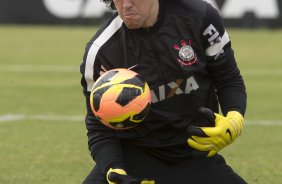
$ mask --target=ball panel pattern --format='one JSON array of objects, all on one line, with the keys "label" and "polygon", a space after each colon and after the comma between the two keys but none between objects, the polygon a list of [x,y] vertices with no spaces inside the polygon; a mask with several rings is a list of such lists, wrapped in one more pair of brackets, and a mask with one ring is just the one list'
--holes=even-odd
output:
[{"label": "ball panel pattern", "polygon": [[105,73],[104,73],[103,77],[100,77],[95,83],[92,89],[92,90],[95,89],[105,83],[111,82],[113,80],[114,76],[118,74],[120,72],[116,70],[112,70],[110,71],[109,71]]},{"label": "ball panel pattern", "polygon": [[94,88],[93,97],[93,103],[94,109],[95,111],[99,111],[100,106],[100,102],[103,95],[107,90],[111,88],[112,85],[109,85],[102,88],[100,88],[96,90]]},{"label": "ball panel pattern", "polygon": [[125,106],[135,99],[137,96],[141,95],[142,91],[140,89],[136,88],[124,87],[120,93],[117,99],[116,98],[116,103],[120,104],[121,106]]},{"label": "ball panel pattern", "polygon": [[130,70],[126,69],[115,69],[107,72],[102,75],[95,83],[92,89],[90,96],[90,102],[91,108],[94,114],[100,122],[111,128],[123,130],[124,129],[132,128],[143,121],[147,115],[150,109],[151,101],[151,95],[149,87],[147,83],[136,73]]}]

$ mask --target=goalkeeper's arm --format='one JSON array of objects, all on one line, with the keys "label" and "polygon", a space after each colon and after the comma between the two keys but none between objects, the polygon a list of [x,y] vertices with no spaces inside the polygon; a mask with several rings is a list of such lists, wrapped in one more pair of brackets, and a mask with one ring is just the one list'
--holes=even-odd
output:
[{"label": "goalkeeper's arm", "polygon": [[114,130],[109,128],[105,126],[97,120],[97,119],[93,114],[90,107],[89,98],[89,93],[85,92],[86,101],[87,109],[87,115],[85,120],[87,129],[88,143],[89,149],[91,153],[91,155],[93,159],[99,167],[101,169],[102,173],[106,174],[109,168],[124,168],[124,163],[123,156],[120,143],[118,139],[116,138]]},{"label": "goalkeeper's arm", "polygon": [[124,169],[125,167],[121,148],[120,143],[116,137],[113,130],[101,124],[93,115],[90,108],[89,103],[89,95],[85,94],[86,100],[88,113],[85,120],[88,132],[88,139],[89,149],[93,158],[96,162],[96,164],[100,167],[102,172],[104,173],[109,184],[154,184],[153,180],[138,179],[131,176],[126,173]]}]

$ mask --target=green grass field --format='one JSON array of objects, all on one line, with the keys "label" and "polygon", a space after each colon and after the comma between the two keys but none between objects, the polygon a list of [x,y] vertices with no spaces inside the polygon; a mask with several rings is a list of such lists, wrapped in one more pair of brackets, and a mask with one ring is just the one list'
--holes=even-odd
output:
[{"label": "green grass field", "polygon": [[[29,184],[34,183],[47,184],[74,184],[81,183],[94,164],[88,151],[85,125],[82,119],[85,113],[84,100],[81,90],[79,69],[86,42],[91,38],[95,31],[95,27],[39,26],[0,26],[0,174],[0,183],[11,184]],[[281,97],[282,91],[282,71],[281,54],[282,30],[271,31],[267,30],[238,30],[230,29],[229,33],[233,42],[233,47],[235,51],[238,64],[245,79],[248,93],[248,107],[246,117],[246,125],[242,135],[235,143],[222,151],[230,165],[251,184],[276,184],[282,182],[282,139],[281,135],[282,129]]]}]

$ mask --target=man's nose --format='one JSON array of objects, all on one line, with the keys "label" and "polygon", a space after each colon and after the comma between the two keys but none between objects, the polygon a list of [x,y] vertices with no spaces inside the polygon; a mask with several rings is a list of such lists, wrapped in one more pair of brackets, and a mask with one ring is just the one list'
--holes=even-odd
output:
[{"label": "man's nose", "polygon": [[123,0],[123,7],[124,9],[128,9],[132,7],[132,0]]}]

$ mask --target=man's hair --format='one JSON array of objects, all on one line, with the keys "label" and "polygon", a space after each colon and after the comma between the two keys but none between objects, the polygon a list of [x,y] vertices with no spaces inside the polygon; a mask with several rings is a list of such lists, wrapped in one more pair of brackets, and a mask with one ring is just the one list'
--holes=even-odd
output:
[{"label": "man's hair", "polygon": [[105,4],[113,10],[116,10],[113,0],[100,0],[105,3],[107,3]]}]

